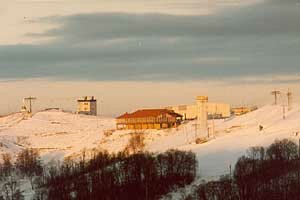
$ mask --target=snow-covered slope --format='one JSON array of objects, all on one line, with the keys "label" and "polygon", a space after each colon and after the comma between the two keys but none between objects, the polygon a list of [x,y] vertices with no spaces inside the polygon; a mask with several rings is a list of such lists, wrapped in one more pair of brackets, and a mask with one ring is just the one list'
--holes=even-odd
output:
[{"label": "snow-covered slope", "polygon": [[[238,157],[244,154],[249,147],[254,146],[264,146],[270,144],[276,139],[288,138],[295,139],[298,137],[295,133],[300,131],[300,105],[296,105],[291,111],[286,111],[286,120],[282,119],[283,108],[280,106],[266,106],[246,115],[227,120],[221,120],[215,121],[216,129],[214,137],[206,143],[198,145],[194,143],[195,137],[195,122],[193,121],[186,123],[175,129],[165,130],[149,130],[145,131],[146,141],[146,150],[154,152],[161,152],[172,148],[174,149],[191,150],[196,153],[199,163],[199,173],[201,177],[206,178],[215,177],[229,172],[229,166],[234,165]],[[0,153],[10,153],[14,154],[23,148],[29,147],[38,148],[46,162],[55,159],[61,159],[70,156],[76,157],[84,149],[89,153],[95,149],[100,150],[104,149],[110,152],[116,152],[124,150],[130,136],[130,131],[114,131],[116,121],[112,118],[102,118],[90,116],[78,115],[53,110],[36,113],[32,118],[25,120],[20,112],[12,115],[0,118]],[[265,126],[263,131],[259,131],[259,125]]]},{"label": "snow-covered slope", "polygon": [[[0,117],[0,142],[7,140],[19,147],[27,148],[26,147],[38,148],[44,157],[45,160],[60,159],[79,152],[84,149],[98,148],[99,143],[103,137],[103,133],[107,130],[112,129],[115,127],[114,119],[110,118],[103,118],[81,115],[77,115],[54,110],[52,111],[37,112],[32,118],[24,119],[20,121],[16,120],[21,113],[14,114],[2,119]],[[18,123],[14,123],[14,121],[18,121]],[[9,154],[9,149],[7,151]]]},{"label": "snow-covered slope", "polygon": [[[185,150],[191,150],[196,153],[199,161],[199,171],[201,176],[207,178],[219,176],[229,172],[229,165],[233,167],[238,158],[246,153],[246,151],[249,147],[256,146],[266,146],[274,142],[274,140],[286,138],[294,140],[298,143],[298,138],[300,133],[300,105],[296,105],[291,111],[286,111],[286,120],[283,119],[283,106],[266,106],[248,114],[228,120],[222,122],[218,121],[216,127],[216,133],[214,138],[208,142],[200,145],[194,144],[183,144],[185,139],[193,137],[192,131],[188,131],[187,135],[184,131],[180,131],[171,136],[163,137],[149,145],[149,150],[158,150],[163,151],[170,148],[177,148]],[[259,125],[264,127],[264,131],[259,131]],[[193,130],[193,128],[188,125],[185,127],[189,130]],[[296,132],[299,132],[298,136],[296,136]]]}]

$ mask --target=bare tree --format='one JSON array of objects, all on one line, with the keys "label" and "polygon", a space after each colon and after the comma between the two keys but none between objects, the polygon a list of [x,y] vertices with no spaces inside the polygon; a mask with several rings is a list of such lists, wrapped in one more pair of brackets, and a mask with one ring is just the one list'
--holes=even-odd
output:
[{"label": "bare tree", "polygon": [[17,156],[16,164],[15,164],[17,169],[22,173],[20,174],[27,176],[29,179],[33,190],[34,188],[34,179],[37,175],[38,176],[42,175],[43,169],[40,158],[38,150],[34,149],[24,149],[24,150],[20,152]]},{"label": "bare tree", "polygon": [[23,200],[24,198],[21,191],[20,192],[20,188],[19,184],[14,176],[10,176],[7,180],[3,185],[2,192],[3,190],[4,195],[4,199],[7,200]]},{"label": "bare tree", "polygon": [[11,161],[12,159],[10,154],[3,154],[2,156],[3,164],[2,168],[3,174],[5,177],[10,176],[12,171],[13,165]]},{"label": "bare tree", "polygon": [[145,146],[145,137],[143,132],[133,132],[135,133],[131,133],[131,136],[129,140],[128,144],[125,149],[126,152],[130,154],[131,153],[135,154],[143,151]]}]

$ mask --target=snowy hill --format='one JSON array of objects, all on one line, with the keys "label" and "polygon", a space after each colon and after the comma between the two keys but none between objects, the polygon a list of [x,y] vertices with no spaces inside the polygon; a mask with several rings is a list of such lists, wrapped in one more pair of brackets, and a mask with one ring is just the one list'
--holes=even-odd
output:
[{"label": "snowy hill", "polygon": [[[53,110],[54,111],[47,111],[36,113],[33,117],[26,120],[24,119],[21,113],[14,114],[0,119],[0,142],[7,140],[14,144],[17,146],[25,148],[27,147],[38,148],[44,157],[45,160],[56,159],[60,159],[79,152],[85,148],[89,149],[98,147],[99,142],[103,137],[103,131],[114,128],[114,119],[108,118],[103,118],[72,114]],[[6,152],[10,153],[9,148]],[[18,120],[18,124],[14,122]]]},{"label": "snowy hill", "polygon": [[[229,165],[234,165],[238,157],[244,154],[249,147],[256,146],[264,146],[270,144],[276,139],[289,138],[297,140],[296,132],[300,132],[300,105],[294,107],[292,111],[287,111],[285,121],[282,116],[283,110],[282,106],[266,106],[246,115],[227,120],[219,120],[215,122],[216,126],[216,132],[213,138],[205,144],[194,144],[195,134],[195,122],[192,121],[182,125],[176,129],[164,130],[149,130],[145,131],[146,141],[146,150],[156,152],[164,151],[173,148],[184,150],[191,150],[196,153],[199,163],[199,173],[202,178],[207,178],[219,176],[229,172]],[[100,150],[106,149],[110,152],[116,152],[124,150],[130,136],[130,131],[115,131],[115,120],[112,118],[107,118],[79,115],[54,110],[52,111],[45,111],[36,113],[32,118],[25,119],[21,113],[14,114],[0,118],[0,153],[10,153],[14,155],[23,148],[30,147],[39,149],[45,162],[58,159],[62,159],[66,157],[76,157],[81,151],[85,150],[89,153],[95,149]],[[259,125],[264,126],[264,131],[259,131]]]},{"label": "snowy hill", "polygon": [[[204,144],[197,145],[197,144],[184,144],[186,133],[180,131],[174,135],[163,137],[149,145],[150,150],[159,150],[163,151],[170,148],[177,148],[185,150],[191,150],[196,153],[199,161],[200,171],[200,175],[207,178],[219,176],[229,172],[229,165],[233,167],[238,157],[244,155],[249,147],[256,146],[266,146],[272,143],[277,139],[289,138],[297,142],[300,134],[300,105],[296,105],[291,111],[286,111],[286,120],[283,119],[283,106],[266,106],[251,113],[222,122],[219,121],[216,126],[216,134],[214,139]],[[191,127],[187,127],[188,137],[193,137],[193,135]],[[264,131],[259,131],[259,125],[264,127]],[[296,136],[295,132],[299,132],[299,136]]]}]

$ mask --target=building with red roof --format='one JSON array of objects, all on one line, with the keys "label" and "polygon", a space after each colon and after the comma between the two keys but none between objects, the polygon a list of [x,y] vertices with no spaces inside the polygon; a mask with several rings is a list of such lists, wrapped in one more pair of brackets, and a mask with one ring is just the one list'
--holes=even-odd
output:
[{"label": "building with red roof", "polygon": [[131,129],[135,130],[140,129],[164,129],[169,128],[176,127],[181,123],[182,119],[182,115],[178,114],[171,110],[165,109],[145,109],[141,110],[138,110],[132,113],[125,113],[120,116],[116,118],[117,124],[117,129]]}]

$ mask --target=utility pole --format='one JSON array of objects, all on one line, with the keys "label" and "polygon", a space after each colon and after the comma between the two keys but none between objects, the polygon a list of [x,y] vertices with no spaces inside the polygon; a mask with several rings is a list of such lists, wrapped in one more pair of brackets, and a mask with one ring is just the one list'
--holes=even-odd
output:
[{"label": "utility pole", "polygon": [[[300,191],[300,172],[298,169],[297,172],[297,177],[298,175],[297,179],[298,189],[298,194]],[[298,167],[300,163],[299,164],[300,160],[300,140],[299,138],[298,149]]]},{"label": "utility pole", "polygon": [[215,116],[213,116],[212,127],[212,137],[216,136],[215,135]]},{"label": "utility pole", "polygon": [[299,138],[298,149],[298,158],[300,161],[300,140]]},{"label": "utility pole", "polygon": [[285,109],[285,105],[283,105],[283,118],[285,121],[286,117],[286,115],[285,112],[286,114]]},{"label": "utility pole", "polygon": [[24,97],[24,101],[29,101],[29,113],[32,113],[32,105],[33,101],[37,99],[38,98],[30,96],[25,98]]},{"label": "utility pole", "polygon": [[[100,119],[101,120],[100,116],[101,118],[102,107],[101,103],[103,103],[103,101],[101,100],[99,100],[99,105],[98,103],[99,107],[98,112],[99,110],[98,114],[97,123],[97,128],[99,128],[99,121]],[[100,125],[101,125],[101,121],[100,120]]]},{"label": "utility pole", "polygon": [[230,180],[231,182],[232,178],[232,167],[230,163],[229,167],[230,175],[229,173]]},{"label": "utility pole", "polygon": [[208,126],[207,131],[207,138],[210,138],[210,128]]},{"label": "utility pole", "polygon": [[184,125],[184,129],[183,129],[185,133],[187,145],[189,143],[188,134],[186,125],[185,127]]},{"label": "utility pole", "polygon": [[277,105],[278,101],[278,96],[280,95],[280,91],[276,90],[275,90],[271,92],[271,95],[274,95],[275,100],[274,98],[275,102],[274,100],[274,105]]},{"label": "utility pole", "polygon": [[195,125],[194,123],[195,129],[195,142],[197,139],[197,128],[198,130],[197,125],[198,127],[197,121]]},{"label": "utility pole", "polygon": [[217,115],[218,111],[217,113],[218,109],[216,104],[215,106],[215,111],[213,115],[212,128],[212,136],[215,137],[215,119]]},{"label": "utility pole", "polygon": [[288,110],[290,111],[292,108],[292,93],[289,88],[287,93],[288,103]]}]

